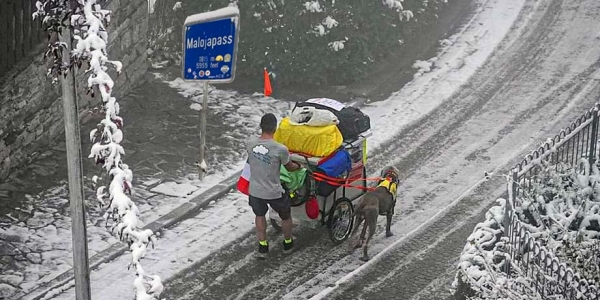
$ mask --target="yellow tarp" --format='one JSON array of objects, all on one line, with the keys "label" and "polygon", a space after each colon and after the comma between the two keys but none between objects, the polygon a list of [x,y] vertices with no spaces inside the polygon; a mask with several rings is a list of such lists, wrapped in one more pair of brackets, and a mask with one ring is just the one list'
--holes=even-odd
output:
[{"label": "yellow tarp", "polygon": [[274,136],[275,141],[283,144],[291,151],[319,157],[328,156],[342,145],[343,138],[339,130],[336,125],[320,126],[319,127],[303,125],[291,125],[289,117],[285,117],[280,123]]}]

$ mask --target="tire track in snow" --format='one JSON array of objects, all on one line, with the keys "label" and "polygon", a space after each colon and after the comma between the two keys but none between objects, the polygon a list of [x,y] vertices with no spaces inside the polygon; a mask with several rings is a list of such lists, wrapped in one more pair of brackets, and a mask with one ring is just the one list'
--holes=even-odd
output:
[{"label": "tire track in snow", "polygon": [[[542,40],[549,34],[544,28],[555,22],[558,12],[557,5],[547,5],[555,8],[549,13],[545,14],[534,32],[530,32],[527,36],[533,38],[530,44],[523,44],[520,49],[506,56],[516,56],[525,58],[525,64],[513,63],[502,67],[509,58],[497,59],[489,63],[473,76],[471,81],[464,86],[450,99],[412,125],[408,127],[392,138],[370,157],[370,161],[375,163],[369,165],[371,170],[379,170],[384,167],[390,157],[395,157],[402,172],[402,177],[406,178],[412,175],[413,171],[418,168],[424,157],[428,159],[436,155],[439,149],[431,146],[437,144],[443,145],[447,142],[452,142],[460,132],[456,130],[474,116],[478,115],[499,92],[510,84],[512,79],[531,69],[535,64],[534,59],[542,48]],[[553,3],[562,2],[561,0],[554,0]]]},{"label": "tire track in snow", "polygon": [[[380,169],[392,157],[398,158],[398,164],[405,173],[398,216],[393,226],[399,237],[436,212],[427,208],[444,206],[443,198],[461,194],[465,190],[464,186],[481,178],[481,166],[487,154],[490,163],[507,160],[513,156],[491,152],[496,145],[514,144],[511,138],[519,138],[519,146],[523,140],[521,133],[530,129],[521,124],[524,117],[535,117],[538,110],[545,109],[546,113],[559,111],[569,105],[567,100],[584,84],[578,80],[586,78],[587,70],[569,79],[561,80],[568,75],[555,74],[554,79],[545,79],[543,88],[554,92],[529,103],[521,103],[517,100],[503,101],[507,91],[526,84],[523,79],[535,75],[534,69],[551,51],[540,47],[545,44],[558,42],[565,36],[547,32],[557,21],[560,11],[560,0],[544,3],[544,18],[530,18],[539,25],[533,29],[517,27],[510,38],[503,43],[486,66],[448,102],[402,132],[383,150],[374,154],[370,161],[371,170]],[[298,251],[289,257],[281,254],[280,236],[269,231],[269,238],[272,242],[271,258],[265,262],[254,261],[255,241],[252,222],[247,222],[245,227],[233,228],[236,232],[224,234],[221,226],[215,229],[224,236],[188,236],[184,230],[193,231],[192,226],[232,225],[232,218],[221,219],[215,215],[208,221],[197,223],[184,222],[168,231],[163,240],[166,248],[177,242],[176,235],[187,241],[184,248],[203,247],[197,251],[182,248],[174,267],[161,266],[176,274],[184,265],[193,265],[165,283],[168,289],[163,297],[170,299],[236,299],[261,298],[265,299],[302,298],[313,294],[361,265],[345,244],[332,248],[324,228],[295,230],[298,246]],[[479,210],[464,203],[483,204],[494,199],[483,197],[462,202],[433,227],[422,230],[427,237],[422,242],[416,237],[407,238],[412,242],[403,243],[399,255],[394,251],[393,260],[385,261],[394,271],[393,276],[381,278],[382,282],[373,282],[371,275],[364,284],[383,297],[390,289],[390,281],[405,290],[402,295],[409,297],[414,294],[427,295],[431,280],[439,279],[439,274],[421,274],[415,279],[409,274],[422,270],[447,270],[452,257],[439,256],[438,248],[451,241],[460,249],[464,244],[464,235],[470,233],[472,226],[458,221]],[[490,121],[489,113],[497,110],[505,115],[508,108],[516,114],[493,126],[476,126],[472,124],[480,119]],[[477,175],[464,177],[463,162],[452,162],[472,155]],[[379,235],[373,240],[371,254],[375,254],[392,241]],[[484,142],[463,140],[456,132],[472,133]],[[148,258],[161,267],[158,250],[156,256]],[[534,42],[527,46],[514,42],[527,39]],[[511,61],[516,52],[522,54],[521,61]],[[453,228],[440,237],[436,230]],[[480,197],[489,191],[479,190],[473,197]],[[235,235],[234,242],[225,244],[220,243]],[[357,297],[371,298],[369,294],[358,293]],[[477,132],[477,127],[485,128],[487,132]],[[537,10],[534,5],[530,5],[529,11]],[[552,100],[562,96],[558,104]],[[511,55],[501,54],[511,50]],[[355,292],[349,289],[349,296]],[[443,188],[452,185],[456,188]]]},{"label": "tire track in snow", "polygon": [[[464,218],[470,214],[464,214],[470,207],[491,201],[494,194],[498,195],[504,188],[504,184],[500,181],[498,193],[488,193],[482,198],[480,193],[473,194],[473,198],[481,198],[476,201],[468,200],[456,207],[453,207],[449,213],[430,227],[421,235],[415,236],[389,255],[385,262],[378,263],[354,281],[345,283],[346,291],[338,291],[338,299],[387,299],[391,294],[400,299],[406,299],[419,295],[427,295],[426,299],[443,299],[448,297],[449,293],[442,288],[435,291],[425,290],[430,286],[432,281],[449,281],[442,276],[448,276],[447,270],[454,265],[448,264],[455,261],[474,225],[483,218],[484,210],[467,218],[467,225],[463,224],[446,236],[442,244],[432,233],[445,231],[454,226],[457,218]],[[523,122],[524,118],[534,117],[543,121],[543,114],[549,112],[560,113],[568,118],[553,118],[559,122],[558,126],[551,126],[550,132],[554,134],[577,117],[593,103],[598,84],[593,78],[600,64],[596,61],[576,76],[565,76],[567,81],[550,91],[548,96],[537,102],[532,101],[534,106],[520,112],[504,130],[504,134],[512,133]],[[438,246],[434,249],[429,249],[422,260],[416,260],[412,255],[418,249],[429,246],[433,243]],[[560,77],[554,77],[548,81],[553,84],[560,82]],[[562,109],[578,107],[576,112],[566,112]],[[536,52],[535,56],[538,64],[543,60]],[[544,49],[543,53],[550,53],[554,51]],[[451,254],[446,258],[439,253]],[[579,101],[578,105],[573,105],[575,100]],[[587,101],[580,101],[587,96]],[[523,80],[517,76],[516,80]],[[560,16],[554,16],[555,20]],[[526,121],[531,122],[531,118]]]},{"label": "tire track in snow", "polygon": [[[450,103],[445,106],[446,110],[439,109],[448,119],[436,118],[437,122],[423,123],[411,131],[423,133],[419,137],[432,133],[433,138],[421,140],[414,143],[406,143],[412,146],[419,145],[414,158],[404,156],[401,162],[410,163],[415,166],[420,166],[436,157],[436,150],[453,147],[458,148],[466,146],[450,133],[464,126],[471,120],[491,110],[489,102],[501,102],[499,95],[520,80],[542,57],[538,54],[546,51],[540,46],[547,42],[558,40],[561,36],[554,36],[553,40],[549,39],[550,33],[544,34],[544,29],[552,27],[560,10],[560,1],[554,1],[554,7],[547,7],[544,16],[537,21],[536,31],[528,32],[528,36],[533,36],[539,39],[527,46],[519,45],[520,57],[528,63],[517,63],[500,68],[496,65],[489,66],[491,76],[481,76],[483,83],[477,82],[471,84],[482,89],[478,90],[465,88]],[[219,262],[239,262],[243,267],[236,266],[236,273],[229,276],[227,282],[236,282],[237,289],[223,281],[207,285],[193,293],[194,297],[216,297],[230,294],[232,298],[257,298],[278,299],[292,289],[316,274],[332,272],[345,273],[354,269],[357,265],[352,263],[353,256],[348,259],[349,250],[344,247],[330,248],[322,230],[314,235],[310,235],[311,241],[310,251],[303,249],[290,258],[282,258],[276,254],[266,265],[252,261],[248,262],[240,259],[255,250],[253,244],[249,244],[238,254],[220,258]],[[517,120],[518,116],[508,118],[502,125],[496,127],[492,139],[499,135],[505,137],[516,131],[511,128]],[[388,155],[396,155],[403,152],[399,149],[406,140],[399,139],[393,144],[394,152],[390,151]],[[411,292],[418,291],[429,284],[431,278],[423,277]],[[452,221],[466,216],[464,206],[458,206],[459,215],[449,215]],[[198,276],[198,274],[186,274],[176,281],[178,285]],[[385,164],[385,154],[370,160],[381,164]],[[471,229],[468,224],[462,226],[458,235],[463,235]],[[327,266],[340,262],[346,263],[346,268],[336,265],[333,271]],[[516,112],[527,111],[533,103],[529,103]],[[308,284],[318,286],[323,284],[316,280]],[[205,281],[210,281],[210,274],[204,274]],[[464,240],[457,244],[460,250],[464,244]],[[464,101],[465,97],[470,97],[471,103]],[[418,264],[409,264],[410,267],[417,268]],[[531,128],[521,128],[521,131],[527,131]],[[306,231],[297,234],[306,236]],[[480,204],[483,198],[474,202]],[[223,273],[214,272],[217,277]],[[427,151],[430,151],[430,155],[424,155]],[[502,182],[496,184],[502,188]],[[427,255],[436,253],[427,251]],[[512,103],[516,108],[519,103]],[[202,264],[196,269],[203,269]],[[435,234],[436,230],[430,230]]]},{"label": "tire track in snow", "polygon": [[[270,294],[273,299],[279,297],[285,290],[289,290],[289,286],[302,282],[310,278],[332,262],[337,262],[342,257],[346,256],[349,251],[345,250],[340,253],[338,248],[329,249],[329,245],[324,249],[315,249],[315,245],[311,245],[312,255],[307,259],[302,255],[297,254],[289,260],[282,260],[276,259],[277,267],[270,269],[270,273],[263,276],[260,272],[255,270],[256,263],[251,263],[245,268],[246,274],[255,274],[258,276],[245,276],[238,274],[235,278],[232,276],[229,281],[243,282],[244,289],[234,292],[240,297],[250,298],[263,297]],[[220,282],[211,285],[202,284],[203,288],[202,291],[197,291],[195,297],[206,297],[210,298],[231,293],[230,286],[223,286]],[[180,287],[191,278],[199,277],[199,274],[187,274],[176,280],[177,289],[186,290],[186,287]],[[236,257],[222,257],[221,261],[240,261],[241,254]],[[315,243],[317,247],[322,248],[322,239],[317,239]],[[358,265],[351,266],[346,270],[341,270],[341,273],[348,272]],[[429,158],[421,156],[417,163],[426,161]],[[209,281],[212,276],[203,274],[204,280]],[[384,158],[380,157],[373,160],[384,163]],[[246,251],[254,251],[253,246],[249,245]],[[215,277],[222,273],[216,272]],[[298,269],[304,270],[298,273]],[[199,270],[203,266],[198,266]],[[296,278],[291,281],[290,278]],[[282,290],[283,286],[287,288]]]},{"label": "tire track in snow", "polygon": [[[168,285],[173,289],[166,291],[167,298],[188,299],[237,299],[280,299],[282,294],[289,290],[289,286],[297,286],[314,276],[316,272],[325,271],[329,265],[334,263],[348,254],[344,247],[332,248],[326,230],[312,230],[303,228],[299,231],[295,228],[296,245],[298,249],[290,256],[283,255],[281,251],[281,236],[269,230],[268,235],[271,242],[269,259],[265,261],[259,261],[254,258],[256,248],[254,232],[245,236],[243,240],[224,252],[215,254],[169,281]],[[201,285],[202,289],[194,288]],[[186,291],[183,298],[182,291]]]},{"label": "tire track in snow", "polygon": [[[584,83],[577,82],[554,95],[565,97],[556,103],[547,95],[535,101],[522,103],[521,99],[502,99],[508,91],[524,84],[523,80],[551,51],[538,47],[546,42],[559,41],[565,35],[553,35],[537,28],[550,28],[556,21],[561,8],[546,6],[544,17],[533,20],[539,27],[516,28],[514,32],[523,33],[517,40],[529,39],[538,42],[527,47],[512,40],[506,40],[487,65],[448,102],[409,128],[404,130],[383,150],[370,159],[371,169],[381,168],[392,157],[398,158],[398,165],[405,172],[398,217],[395,221],[394,229],[398,237],[402,237],[415,226],[437,212],[436,207],[443,207],[453,196],[462,194],[466,188],[481,179],[483,167],[506,161],[515,155],[500,152],[503,148],[513,150],[515,142],[519,145],[529,141],[528,130],[544,126],[538,122],[533,126],[521,125],[517,116],[526,116],[536,105],[548,112],[557,111],[565,107],[565,100]],[[298,249],[291,257],[281,254],[280,235],[269,232],[272,250],[269,260],[262,262],[254,260],[255,240],[252,222],[243,223],[248,227],[232,227],[233,232],[218,231],[217,236],[191,236],[183,231],[193,232],[192,228],[200,224],[184,222],[172,228],[162,240],[175,242],[178,233],[181,240],[187,240],[184,248],[205,247],[199,250],[178,248],[181,252],[173,267],[166,266],[157,257],[149,258],[157,262],[155,268],[166,268],[177,275],[166,283],[167,290],[163,296],[169,299],[259,299],[304,298],[313,294],[361,265],[356,254],[352,254],[346,243],[333,248],[324,228],[295,230]],[[471,231],[470,224],[460,223],[470,214],[480,212],[474,204],[483,205],[492,200],[487,195],[491,190],[478,190],[468,201],[461,202],[432,227],[421,231],[427,236],[419,243],[402,243],[401,247],[407,252],[394,253],[393,260],[385,261],[395,274],[374,283],[370,274],[363,284],[382,296],[389,292],[390,280],[406,291],[403,295],[407,297],[418,293],[427,294],[426,289],[438,274],[420,274],[414,283],[407,280],[416,278],[403,270],[447,270],[449,257],[440,256],[437,248],[453,240],[452,246],[463,248],[465,235]],[[375,254],[393,241],[378,234],[372,242],[371,255]],[[216,214],[202,225],[231,224],[232,218],[220,219]],[[509,116],[499,122],[490,124],[489,114],[495,112]],[[556,75],[554,82],[547,78],[542,82],[563,85],[569,82]],[[511,61],[512,55],[520,51],[524,63]],[[473,137],[458,136],[455,132],[465,132]],[[447,231],[446,238],[439,236],[438,230]],[[235,236],[234,243],[219,244]],[[182,266],[193,264],[181,273]],[[501,182],[492,181],[497,186],[502,186]],[[372,297],[358,293],[357,297]],[[170,249],[171,253],[176,253],[177,249]],[[562,3],[557,0],[548,4]],[[350,289],[347,295],[354,295]]]},{"label": "tire track in snow", "polygon": [[[349,288],[336,296],[330,294],[326,299],[389,299],[390,291],[394,290],[395,299],[407,299],[420,292],[434,280],[441,271],[451,266],[445,253],[439,253],[440,247],[449,252],[461,251],[464,245],[464,236],[470,233],[479,220],[478,218],[468,218],[466,223],[462,217],[483,215],[490,206],[481,204],[489,202],[488,195],[503,193],[505,180],[497,177],[493,180],[485,183],[474,190],[473,195],[461,201],[440,219],[405,242],[398,248],[392,251],[375,266],[369,269],[368,280],[360,281],[362,277],[345,284]],[[387,288],[388,285],[402,285],[399,289]],[[437,294],[433,299],[440,299],[447,295]],[[390,268],[377,268],[381,265],[388,265]],[[447,243],[449,239],[453,243]]]}]

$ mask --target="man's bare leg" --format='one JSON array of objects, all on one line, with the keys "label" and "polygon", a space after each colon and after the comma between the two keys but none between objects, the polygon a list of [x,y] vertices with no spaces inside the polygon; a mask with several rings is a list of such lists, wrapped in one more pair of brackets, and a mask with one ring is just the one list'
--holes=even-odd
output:
[{"label": "man's bare leg", "polygon": [[266,229],[267,225],[266,218],[265,216],[256,216],[255,219],[255,223],[257,231],[257,233],[259,241],[266,241]]},{"label": "man's bare leg", "polygon": [[[293,222],[292,224],[292,219],[290,216],[290,218],[286,220],[282,220],[282,228],[283,234],[285,239],[291,239],[292,237],[292,230]],[[265,220],[265,224],[266,226],[266,222]]]}]

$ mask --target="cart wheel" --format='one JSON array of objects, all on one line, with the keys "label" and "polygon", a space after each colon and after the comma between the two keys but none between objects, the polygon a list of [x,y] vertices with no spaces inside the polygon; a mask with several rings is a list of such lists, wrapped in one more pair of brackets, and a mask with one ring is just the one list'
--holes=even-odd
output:
[{"label": "cart wheel", "polygon": [[273,227],[275,230],[275,231],[279,233],[282,232],[282,228],[280,224],[275,219],[271,218],[270,217],[270,222]]},{"label": "cart wheel", "polygon": [[350,235],[352,228],[354,220],[353,216],[354,212],[354,207],[352,203],[349,199],[345,198],[340,198],[335,201],[329,214],[328,223],[329,232],[330,238],[334,244],[339,244],[346,240]]}]

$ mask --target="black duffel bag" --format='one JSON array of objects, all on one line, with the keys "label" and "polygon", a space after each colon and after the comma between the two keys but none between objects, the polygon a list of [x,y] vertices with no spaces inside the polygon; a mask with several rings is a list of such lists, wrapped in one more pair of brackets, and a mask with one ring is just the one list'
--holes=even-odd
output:
[{"label": "black duffel bag", "polygon": [[[333,112],[339,120],[338,128],[340,131],[344,140],[356,140],[360,134],[370,129],[370,120],[369,116],[365,114],[357,108],[349,106],[345,106],[340,110],[336,110],[335,108],[317,103],[307,102],[297,102],[294,108],[297,107],[306,107],[304,106],[314,107],[318,109],[324,109]],[[334,100],[330,100],[336,102],[342,105],[344,105]]]}]

